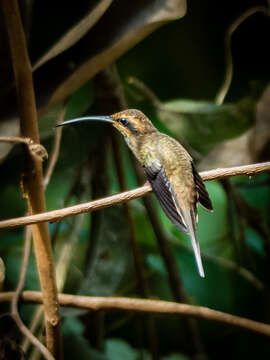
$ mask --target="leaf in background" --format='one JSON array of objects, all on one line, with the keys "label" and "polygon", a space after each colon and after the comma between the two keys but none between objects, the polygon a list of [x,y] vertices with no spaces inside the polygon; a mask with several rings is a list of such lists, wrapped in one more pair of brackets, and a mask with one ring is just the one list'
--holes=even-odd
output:
[{"label": "leaf in background", "polygon": [[230,167],[244,165],[262,161],[269,161],[270,129],[270,85],[264,91],[256,106],[254,127],[239,137],[219,143],[215,146],[199,164],[199,169],[204,170],[219,167]]},{"label": "leaf in background", "polygon": [[[121,1],[112,9],[112,6],[106,14],[110,18],[106,18],[101,25],[99,35],[101,38],[106,36],[106,41],[97,45],[96,51],[100,46],[102,51],[97,51],[90,57],[86,55],[89,59],[82,63],[53,93],[49,101],[49,107],[64,100],[73,92],[89,80],[96,74],[142,40],[144,38],[162,25],[171,20],[177,19],[185,15],[186,9],[186,4],[185,0],[169,0],[165,1],[155,0],[149,0],[142,3],[130,2],[128,7],[125,2]],[[92,32],[90,32],[87,40],[88,46],[92,44],[91,37]],[[104,22],[108,19],[108,23]]]},{"label": "leaf in background", "polygon": [[94,240],[97,245],[93,252],[89,266],[86,272],[84,281],[79,292],[84,295],[101,296],[110,296],[116,292],[132,262],[130,258],[131,254],[130,252],[129,231],[122,206],[117,206],[103,210],[103,222],[98,237],[99,238]]},{"label": "leaf in background", "polygon": [[252,129],[240,136],[234,139],[223,141],[215,145],[207,155],[197,164],[197,168],[202,171],[217,168],[239,166],[254,163],[250,151],[250,141],[253,131]]},{"label": "leaf in background", "polygon": [[258,254],[261,258],[265,258],[265,254],[264,241],[258,233],[254,231],[254,229],[247,227],[245,230],[245,238],[247,242],[247,243],[252,250]]},{"label": "leaf in background", "polygon": [[[130,360],[137,360],[141,358],[145,360],[151,360],[152,356],[149,352],[141,349],[136,349],[132,347],[126,342],[120,339],[112,338],[105,341],[105,353],[109,360],[123,360],[121,359]],[[160,359],[165,360],[187,360],[188,358],[187,356],[180,354],[171,354],[164,357],[160,357]]]},{"label": "leaf in background", "polygon": [[[23,251],[23,247],[19,248],[18,243],[16,248],[14,245],[9,248],[5,247],[5,255],[3,255],[3,259],[5,263],[6,267],[6,277],[8,281],[10,286],[14,289],[16,287],[18,280],[21,268],[21,263]],[[24,288],[31,290],[40,290],[40,285],[38,277],[35,259],[33,253],[31,253],[29,260]]]},{"label": "leaf in background", "polygon": [[200,102],[189,100],[175,100],[162,104],[160,108],[156,108],[161,119],[180,141],[189,144],[193,148],[202,152],[207,152],[218,142],[237,137],[247,130],[253,125],[254,121],[255,101],[250,98],[245,98],[234,104],[217,105],[213,103]]},{"label": "leaf in background", "polygon": [[[212,102],[181,99],[176,99],[162,103],[152,89],[135,77],[130,77],[128,80],[129,87],[126,88],[132,108],[143,108],[159,130],[166,133],[170,136],[178,138],[191,152],[195,150],[202,152],[209,152],[217,142],[220,147],[219,142],[224,141],[224,145],[227,144],[225,140],[237,137],[248,130],[254,124],[255,102],[252,98],[244,98],[237,103],[218,105]],[[246,159],[246,148],[248,145],[248,137],[245,137],[245,144],[239,144],[245,147],[244,154],[236,151],[238,155]],[[229,141],[235,141],[235,145],[238,145],[238,139],[228,141],[229,148]],[[230,159],[232,160],[231,154],[229,154]],[[215,151],[213,157],[215,160]]]},{"label": "leaf in background", "polygon": [[69,317],[64,319],[64,322],[62,328],[63,336],[64,340],[63,345],[64,343],[64,356],[66,360],[72,359],[89,360],[89,359],[94,360],[110,360],[106,356],[91,347],[89,343],[83,336],[84,326],[78,318],[74,317]]},{"label": "leaf in background", "polygon": [[[99,140],[99,137],[103,130],[102,126],[94,124],[81,124],[78,126],[73,126],[63,129],[60,154],[57,164],[56,172],[54,176],[56,175],[58,167],[61,167],[62,177],[66,175],[68,180],[72,174],[67,172],[73,167],[75,167],[88,156],[91,151]],[[66,106],[65,120],[85,114],[86,111],[91,108],[93,101],[93,83],[90,81],[85,84],[75,92],[72,95]],[[42,116],[39,121],[39,129],[42,141],[50,154],[51,142],[48,141],[55,135],[56,130],[55,126],[60,113],[63,109],[63,104],[56,106]]]},{"label": "leaf in background", "polygon": [[68,49],[81,39],[96,23],[101,17],[111,4],[113,0],[100,0],[94,8],[89,11],[82,19],[62,36],[51,48],[45,55],[41,57],[33,67],[33,71],[37,69],[45,63]]},{"label": "leaf in background", "polygon": [[257,104],[256,111],[256,123],[250,141],[250,148],[254,161],[268,161],[270,153],[270,85],[268,85],[264,91],[262,95]]},{"label": "leaf in background", "polygon": [[110,339],[105,341],[105,353],[110,360],[117,360],[121,359],[130,360],[137,360],[139,357],[139,351],[134,349],[126,342],[120,339]]},{"label": "leaf in background", "polygon": [[[227,204],[228,200],[223,188],[218,182],[207,182],[206,187],[211,199],[213,204],[214,212],[210,213],[204,209],[199,205],[198,212],[199,216],[198,227],[198,232],[199,240],[202,246],[202,249],[207,249],[207,253],[212,253],[215,255],[222,255],[220,247],[215,250],[215,249],[222,238],[226,235],[228,231],[227,212]],[[213,252],[211,252],[211,247],[214,247]]]},{"label": "leaf in background", "polygon": [[[237,279],[243,286],[247,286],[250,291],[254,292],[254,287],[247,283],[243,278],[239,277],[236,271],[231,271],[224,267],[204,257],[203,260],[206,276],[202,286],[202,281],[197,272],[196,265],[194,261],[194,255],[185,249],[174,246],[174,254],[176,258],[177,264],[184,286],[186,292],[190,298],[190,302],[195,305],[197,304],[219,310],[234,313],[236,310],[235,298],[239,297],[239,302],[245,304],[245,299],[241,298],[241,288],[234,285]],[[162,258],[156,254],[148,254],[146,258],[146,262],[150,269],[155,271],[156,275],[151,278],[151,290],[157,296],[165,300],[172,301],[170,290],[168,287],[168,275]],[[223,284],[219,291],[213,291],[217,283]]]},{"label": "leaf in background", "polygon": [[89,81],[72,94],[70,101],[68,102],[65,116],[65,120],[71,119],[77,116],[77,117],[80,116],[86,112],[90,108],[93,103],[94,99],[93,89],[93,85],[92,81]]},{"label": "leaf in background", "polygon": [[[234,178],[230,181],[234,181],[236,183],[237,189],[250,205],[254,208],[256,208],[263,213],[265,214],[267,218],[269,211],[269,206],[266,200],[270,199],[269,175],[268,172],[264,174],[259,174],[256,176],[251,178],[247,177],[240,177]],[[240,183],[237,185],[237,179],[240,179]]]},{"label": "leaf in background", "polygon": [[[65,121],[74,117],[83,115],[91,106],[93,102],[93,85],[91,81],[85,84],[72,94],[72,95],[66,106],[65,117]],[[39,119],[39,130],[42,141],[43,140],[50,135],[55,132],[55,127],[58,117],[59,119],[59,114],[62,110],[63,106],[62,104],[56,106],[46,113],[41,115]]]}]

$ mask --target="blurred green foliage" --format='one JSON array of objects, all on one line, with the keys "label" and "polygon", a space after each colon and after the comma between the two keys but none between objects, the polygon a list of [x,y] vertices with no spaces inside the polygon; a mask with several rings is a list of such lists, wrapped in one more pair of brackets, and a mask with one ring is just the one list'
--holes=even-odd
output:
[{"label": "blurred green foliage", "polygon": [[[229,101],[219,107],[212,101],[223,77],[223,35],[233,18],[250,6],[259,5],[259,1],[242,1],[217,4],[213,1],[197,2],[189,1],[187,16],[161,28],[116,60],[116,64],[129,106],[138,107],[148,115],[160,130],[174,136],[202,158],[217,145],[229,139],[236,138],[253,128],[256,122],[255,109],[257,100],[248,90],[249,80],[269,80],[269,68],[263,48],[255,61],[262,66],[256,68],[250,42],[262,41],[263,30],[269,25],[270,21],[256,17],[251,31],[246,28],[237,35],[233,47],[235,54],[235,75],[229,94]],[[262,174],[251,179],[244,177],[231,179],[229,183],[235,191],[259,216],[258,227],[238,208],[235,200],[220,182],[206,183],[214,208],[214,213],[208,213],[200,207],[198,231],[207,279],[199,279],[188,238],[173,226],[155,202],[155,208],[173,252],[186,294],[192,304],[204,306],[269,323],[269,251],[270,199],[269,174]],[[130,231],[122,205],[99,211],[99,215],[94,221],[92,213],[84,215],[81,228],[76,232],[77,242],[71,250],[72,254],[63,291],[85,295],[104,296],[116,295],[135,297],[139,296],[130,243]],[[106,183],[104,195],[119,192],[119,183],[110,144],[106,156],[106,170],[101,174],[97,174],[93,165],[100,149],[104,147],[106,127],[90,123],[64,128],[59,159],[46,192],[47,210],[59,208],[93,199],[93,179],[97,178]],[[151,358],[143,317],[122,312],[105,314],[103,348],[99,350],[89,334],[97,325],[94,320],[91,324],[87,312],[71,309],[62,309],[65,359],[84,359],[105,360]],[[270,348],[268,339],[220,324],[198,321],[200,335],[209,359],[267,359],[270,355]],[[130,202],[137,241],[142,253],[151,297],[169,301],[174,300],[169,283],[167,269],[158,248],[155,236],[141,198]],[[65,120],[87,114],[104,114],[96,88],[96,82],[92,79],[75,91],[66,101],[51,108],[40,116],[39,125],[42,143],[51,155],[55,131],[54,127],[62,107],[66,106]],[[23,161],[22,150],[16,145],[0,163],[1,206],[0,219],[23,216],[26,210],[19,184]],[[160,349],[160,358],[164,360],[184,360],[189,358],[182,334],[184,327],[176,316],[154,316]],[[24,234],[23,229],[1,231],[0,250],[7,271],[3,290],[15,290],[20,272]],[[52,16],[52,27],[41,28],[45,21],[38,9],[46,5],[35,3],[34,13],[42,17],[40,25],[35,17],[33,25],[35,31],[30,49],[34,58],[42,52],[39,38],[47,45],[55,41],[70,24],[76,4],[67,9],[63,1],[61,10],[63,22],[57,22],[60,8]],[[35,80],[47,76],[44,87],[58,78],[53,66],[57,63],[72,68],[84,56],[75,57],[80,45],[76,45],[67,52],[68,62],[63,54],[37,74]],[[72,220],[68,218],[59,224],[50,224],[50,231],[54,239],[55,260],[59,258],[73,226]],[[129,76],[136,76],[146,83],[162,100],[161,107],[155,106],[141,94],[138,98],[126,81]],[[130,189],[138,186],[128,148],[121,142],[121,151],[127,184]],[[31,252],[25,284],[26,290],[37,290],[39,286],[34,256]],[[24,322],[30,324],[34,311],[34,306],[24,305],[20,308]],[[240,267],[253,274],[252,280],[241,272]],[[106,25],[100,35],[104,39],[110,30]],[[264,288],[259,290],[255,279],[262,282]],[[84,0],[82,9],[88,9],[89,3]],[[94,54],[99,48],[90,49]],[[124,17],[116,20],[124,23]],[[9,311],[5,304],[3,312]],[[248,57],[244,46],[248,48]]]}]

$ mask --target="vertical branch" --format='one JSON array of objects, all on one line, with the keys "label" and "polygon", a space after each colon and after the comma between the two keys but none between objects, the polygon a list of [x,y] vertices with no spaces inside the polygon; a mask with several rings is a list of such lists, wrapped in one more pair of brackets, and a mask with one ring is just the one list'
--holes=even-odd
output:
[{"label": "vertical branch", "polygon": [[[17,92],[17,98],[20,117],[20,126],[21,136],[31,138],[35,143],[39,143],[39,137],[37,119],[37,115],[31,67],[28,55],[25,38],[18,5],[17,0],[1,0],[9,40],[11,56]],[[32,225],[34,243],[34,247],[44,304],[46,336],[47,348],[57,359],[62,359],[59,306],[57,295],[54,266],[48,226],[46,222],[45,224]],[[29,213],[33,214],[45,211],[45,201],[42,182],[43,176],[42,165],[41,160],[26,153],[26,169],[22,180],[23,184],[24,195],[27,200]]]}]

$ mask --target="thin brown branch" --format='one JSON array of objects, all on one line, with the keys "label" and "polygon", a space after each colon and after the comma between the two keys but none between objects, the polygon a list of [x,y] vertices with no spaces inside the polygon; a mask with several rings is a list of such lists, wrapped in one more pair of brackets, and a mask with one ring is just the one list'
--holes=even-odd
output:
[{"label": "thin brown branch", "polygon": [[226,32],[224,46],[225,44],[225,67],[226,67],[224,80],[217,94],[215,102],[219,105],[223,103],[226,96],[230,87],[233,75],[233,60],[231,47],[231,43],[232,35],[243,22],[253,15],[257,13],[262,13],[265,15],[269,16],[269,10],[264,6],[256,6],[258,7],[253,7],[247,10],[243,13],[231,24]]},{"label": "thin brown branch", "polygon": [[26,274],[27,270],[28,263],[31,247],[31,235],[32,235],[30,227],[26,227],[25,237],[25,241],[23,255],[19,280],[13,297],[11,303],[11,310],[12,314],[15,314],[19,316],[18,309],[18,303],[20,295],[23,289]]},{"label": "thin brown branch", "polygon": [[[146,183],[144,186],[132,190],[120,193],[101,199],[60,209],[33,215],[0,221],[0,229],[22,226],[44,222],[53,222],[61,220],[67,217],[91,211],[95,211],[117,204],[126,202],[149,194],[152,190],[150,184]],[[260,163],[230,168],[223,168],[201,172],[200,175],[204,181],[209,181],[216,180],[233,176],[245,175],[250,176],[265,172],[270,171],[270,162],[266,162],[264,163]]]},{"label": "thin brown branch", "polygon": [[12,314],[12,316],[17,325],[20,330],[31,342],[43,355],[47,360],[55,360],[55,359],[48,350],[32,333],[24,324],[18,314],[16,313],[17,314]]},{"label": "thin brown branch", "polygon": [[21,144],[26,145],[30,155],[34,157],[36,157],[43,161],[44,160],[48,158],[48,155],[46,149],[40,144],[39,143],[35,143],[32,139],[25,137],[20,137],[0,136],[0,142],[4,142],[17,144]]},{"label": "thin brown branch", "polygon": [[54,358],[48,350],[33,334],[25,325],[21,319],[19,313],[18,308],[18,304],[19,298],[23,289],[27,268],[28,262],[31,246],[31,237],[32,233],[30,227],[27,227],[26,230],[24,250],[23,254],[23,258],[21,267],[20,276],[17,286],[11,301],[11,314],[16,324],[20,330],[25,336],[28,340],[31,343],[42,353],[45,358],[49,360],[53,360]]},{"label": "thin brown branch", "polygon": [[[270,325],[245,318],[214,310],[206,307],[197,306],[157,300],[142,299],[115,297],[94,297],[80,296],[65,294],[59,294],[58,299],[61,306],[71,307],[96,311],[101,310],[108,310],[106,311],[118,310],[153,313],[166,314],[179,314],[185,316],[192,316],[199,319],[227,324],[270,337]],[[22,293],[22,301],[29,303],[42,303],[42,295],[40,292],[32,291],[26,291]],[[0,295],[0,303],[10,302],[15,292],[2,292]]]},{"label": "thin brown branch", "polygon": [[[45,174],[43,182],[44,186],[45,190],[49,182],[53,172],[59,156],[60,144],[61,144],[62,132],[63,128],[61,127],[57,127],[55,136],[54,141],[54,147],[52,153],[50,157],[50,161]],[[58,118],[57,123],[58,124],[64,121],[64,119],[66,111],[66,106],[65,106],[60,110]]]},{"label": "thin brown branch", "polygon": [[[41,306],[38,306],[31,320],[31,324],[29,325],[29,329],[32,334],[35,334],[40,324],[40,321],[44,311],[43,305],[39,305]],[[21,345],[24,352],[26,354],[31,344],[29,341],[30,340],[26,337],[25,337],[22,342]],[[42,326],[42,333],[44,333],[44,329]],[[40,338],[40,333],[36,336],[39,338]]]},{"label": "thin brown branch", "polygon": [[[18,4],[17,0],[2,0],[1,3],[5,20],[9,43],[12,63],[17,93],[17,99],[20,118],[20,136],[30,138],[34,143],[39,144],[39,138],[36,107],[31,65],[28,55],[27,47]],[[60,328],[60,319],[53,259],[49,233],[48,224],[44,223],[32,226],[35,253],[39,275],[44,304],[46,334],[47,348],[58,359],[62,359],[62,348]],[[25,156],[25,169],[22,181],[23,185],[24,195],[27,200],[28,206],[28,210],[30,214],[41,213],[46,210],[42,179],[43,178],[42,163],[39,157],[31,156],[26,151]]]},{"label": "thin brown branch", "polygon": [[220,168],[212,170],[200,172],[200,175],[204,181],[218,180],[231,177],[234,176],[252,176],[265,172],[270,171],[270,162],[265,162],[263,163],[259,163],[248,165],[238,166],[230,168]]}]

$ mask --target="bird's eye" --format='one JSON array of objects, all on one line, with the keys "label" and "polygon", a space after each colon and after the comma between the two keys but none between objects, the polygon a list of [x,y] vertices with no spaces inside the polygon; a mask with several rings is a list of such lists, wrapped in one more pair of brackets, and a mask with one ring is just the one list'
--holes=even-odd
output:
[{"label": "bird's eye", "polygon": [[121,125],[126,126],[127,126],[129,122],[127,118],[120,118],[118,121]]}]

